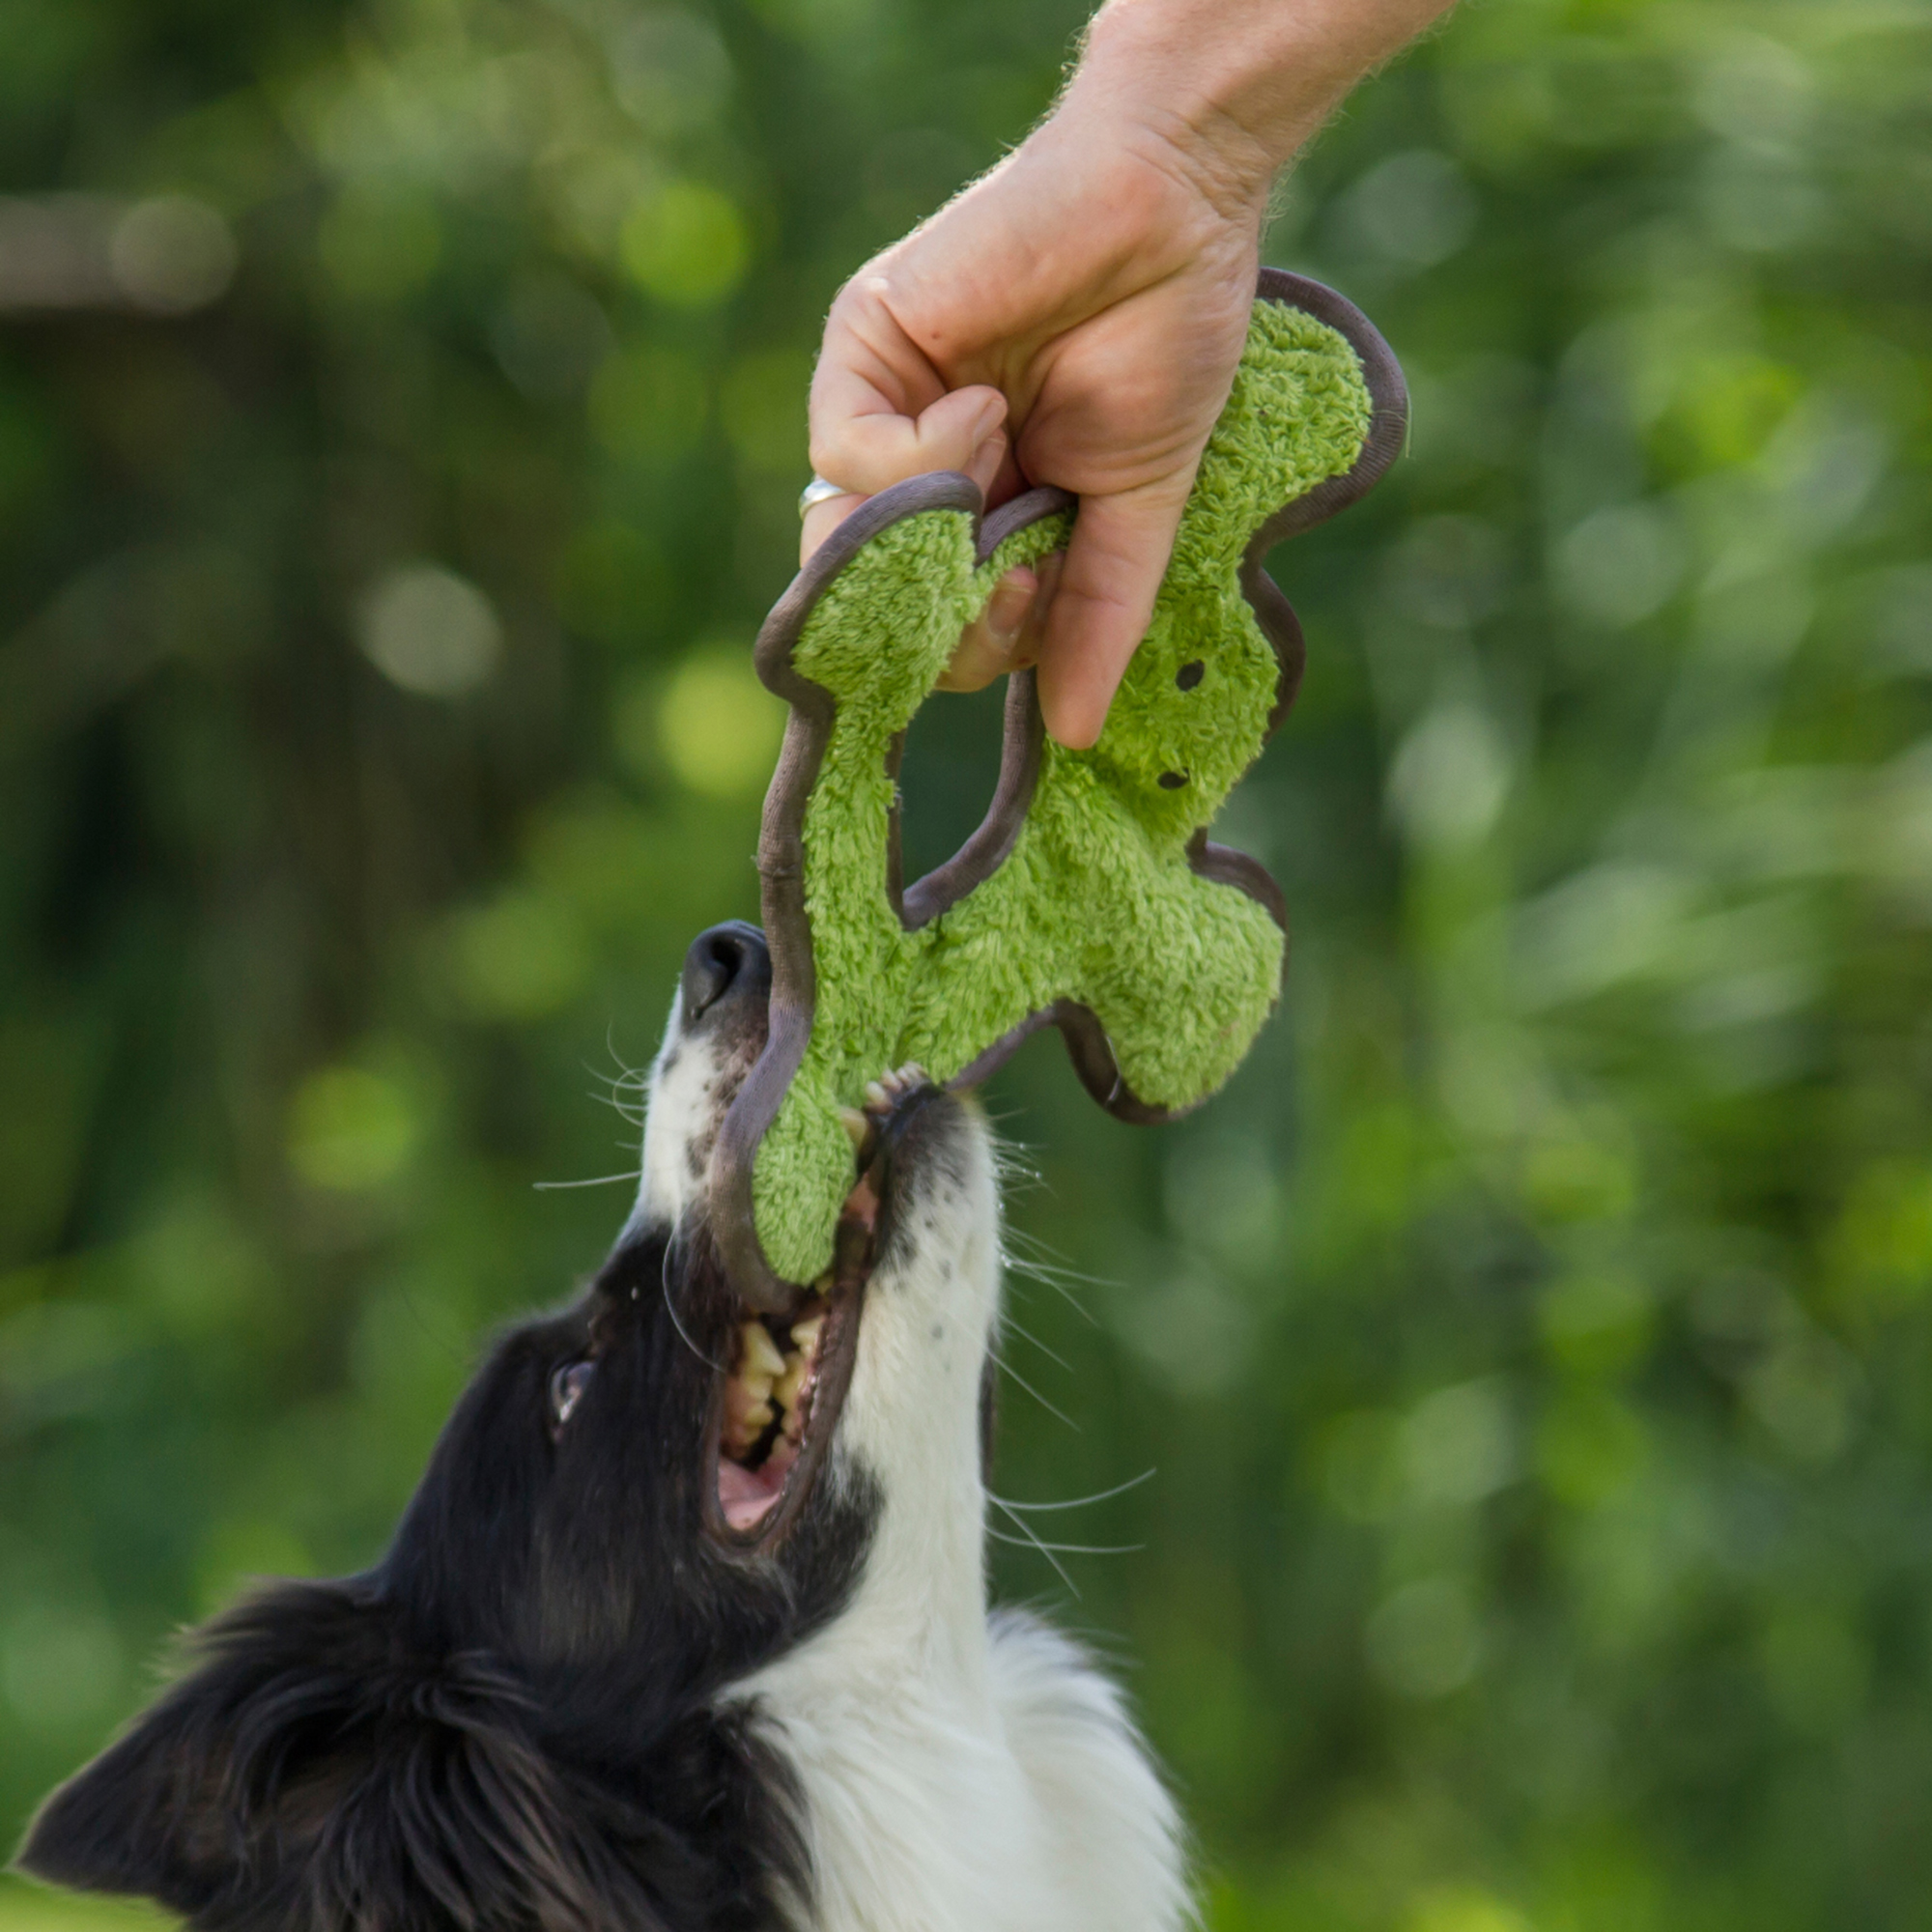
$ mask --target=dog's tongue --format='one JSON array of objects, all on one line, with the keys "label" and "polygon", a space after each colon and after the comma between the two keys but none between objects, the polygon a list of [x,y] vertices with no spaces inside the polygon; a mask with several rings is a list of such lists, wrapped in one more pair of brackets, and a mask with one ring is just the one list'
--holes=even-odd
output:
[{"label": "dog's tongue", "polygon": [[782,1490],[786,1473],[796,1457],[796,1450],[787,1442],[781,1442],[764,1463],[755,1470],[747,1469],[727,1458],[720,1457],[718,1467],[719,1499],[728,1527],[741,1531],[755,1527],[776,1504]]}]

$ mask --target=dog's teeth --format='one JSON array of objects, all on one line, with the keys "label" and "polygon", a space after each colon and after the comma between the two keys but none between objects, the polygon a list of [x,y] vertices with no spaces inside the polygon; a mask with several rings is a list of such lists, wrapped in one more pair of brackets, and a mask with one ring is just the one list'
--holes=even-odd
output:
[{"label": "dog's teeth", "polygon": [[795,1406],[810,1366],[806,1356],[801,1350],[795,1350],[785,1357],[784,1372],[773,1384],[772,1395],[781,1407],[788,1411]]},{"label": "dog's teeth", "polygon": [[773,1385],[773,1377],[760,1375],[756,1377],[740,1376],[731,1378],[725,1385],[724,1402],[726,1421],[734,1426],[740,1423],[752,1408],[767,1401]]},{"label": "dog's teeth", "polygon": [[838,1113],[839,1124],[853,1144],[855,1151],[862,1151],[870,1133],[870,1123],[863,1110],[843,1106]]},{"label": "dog's teeth", "polygon": [[825,1319],[824,1313],[820,1313],[793,1323],[790,1330],[790,1337],[808,1361],[815,1355]]},{"label": "dog's teeth", "polygon": [[772,1410],[761,1390],[755,1397],[739,1384],[733,1384],[727,1391],[726,1410],[721,1431],[721,1444],[726,1453],[735,1457],[742,1456],[753,1448],[770,1422]]},{"label": "dog's teeth", "polygon": [[890,1076],[890,1081],[901,1094],[925,1084],[927,1076],[923,1067],[918,1063],[908,1063]]},{"label": "dog's teeth", "polygon": [[784,1372],[785,1362],[763,1322],[748,1321],[740,1329],[742,1348],[739,1372],[747,1381],[761,1379],[770,1382]]},{"label": "dog's teeth", "polygon": [[881,1081],[875,1080],[867,1084],[864,1091],[864,1096],[867,1106],[872,1111],[883,1112],[889,1110],[891,1103],[891,1098],[885,1086]]}]

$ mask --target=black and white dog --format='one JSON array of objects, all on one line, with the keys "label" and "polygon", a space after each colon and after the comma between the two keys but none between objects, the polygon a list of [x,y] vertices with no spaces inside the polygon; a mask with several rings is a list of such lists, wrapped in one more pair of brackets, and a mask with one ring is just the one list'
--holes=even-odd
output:
[{"label": "black and white dog", "polygon": [[85,1889],[150,1894],[201,1927],[251,1932],[1174,1932],[1191,1914],[1175,1812],[1113,1689],[1068,1640],[1025,1614],[987,1611],[983,1550],[985,1378],[1000,1298],[1000,1224],[992,1139],[976,1108],[908,1074],[869,1091],[836,1266],[783,1321],[757,1320],[734,1304],[708,1239],[704,1174],[719,1122],[765,1039],[770,960],[755,928],[731,924],[694,944],[653,1077],[639,1207],[583,1299],[507,1335],[458,1405],[384,1560],[366,1576],[271,1586],[201,1633],[195,1667],[41,1810],[18,1860],[28,1873]]}]

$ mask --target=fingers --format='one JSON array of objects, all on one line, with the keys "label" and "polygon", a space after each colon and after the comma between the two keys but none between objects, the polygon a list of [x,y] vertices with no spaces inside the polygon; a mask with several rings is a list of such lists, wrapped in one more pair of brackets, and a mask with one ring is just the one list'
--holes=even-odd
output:
[{"label": "fingers", "polygon": [[[852,492],[820,499],[804,512],[801,522],[800,563],[804,563],[842,522],[869,498],[866,493]],[[961,469],[979,485],[982,497],[990,497],[996,480],[1008,466],[1008,440],[1004,431],[995,431],[965,463],[941,467]],[[912,474],[925,473],[917,469]]]},{"label": "fingers", "polygon": [[1034,570],[1020,566],[1003,575],[980,617],[967,627],[937,688],[954,692],[977,691],[1007,672],[1032,661],[1030,648],[1023,656],[1023,646],[1037,646],[1037,605],[1042,604],[1039,578]]},{"label": "fingers", "polygon": [[1146,631],[1198,464],[1190,464],[1182,474],[1116,495],[1083,497],[1061,578],[1046,614],[1038,660],[1038,696],[1047,731],[1067,749],[1086,749],[1096,740],[1128,662]]},{"label": "fingers", "polygon": [[944,469],[965,470],[1003,424],[1007,413],[1007,400],[998,388],[978,384],[949,392],[913,416],[894,412],[874,395],[869,409],[841,408],[843,385],[813,381],[810,455],[815,472],[867,496],[914,475]]},{"label": "fingers", "polygon": [[1065,556],[1060,552],[1043,556],[1035,568],[1020,566],[1005,573],[981,615],[968,626],[937,688],[954,692],[977,691],[1001,676],[1037,663],[1047,615],[1052,604]]},{"label": "fingers", "polygon": [[[823,447],[815,430],[811,454],[816,474],[852,487],[848,494],[815,502],[802,519],[800,561],[807,560],[828,536],[871,495],[915,475],[949,469],[969,474],[986,497],[1005,469],[1010,467],[1009,439],[1002,425],[1008,404],[997,389],[976,387],[943,396],[915,418],[883,414],[848,423]],[[827,458],[824,447],[844,447],[847,460]]]}]

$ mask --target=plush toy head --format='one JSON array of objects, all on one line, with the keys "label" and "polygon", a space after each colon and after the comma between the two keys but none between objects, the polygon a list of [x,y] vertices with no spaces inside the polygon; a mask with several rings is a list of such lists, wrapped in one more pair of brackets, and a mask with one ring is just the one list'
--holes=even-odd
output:
[{"label": "plush toy head", "polygon": [[1063,492],[1036,490],[981,521],[978,486],[954,472],[919,477],[872,497],[819,550],[770,615],[755,645],[759,675],[793,707],[784,749],[767,799],[759,858],[773,974],[769,1042],[725,1119],[709,1170],[714,1227],[739,1292],[753,1306],[781,1307],[830,1264],[840,1208],[854,1181],[854,1148],[839,1121],[869,1081],[910,1061],[955,1088],[980,1081],[1039,1026],[1059,1026],[1083,1083],[1116,1116],[1158,1122],[1199,1103],[1234,1071],[1277,999],[1285,961],[1285,910],[1277,887],[1256,861],[1207,841],[1206,827],[1289,707],[1302,669],[1300,626],[1260,563],[1271,545],[1350,504],[1376,481],[1401,446],[1406,397],[1394,356],[1358,310],[1315,282],[1265,270],[1234,388],[1206,453],[1148,629],[1094,748],[1070,753],[1044,738],[1030,672],[1009,679],[1002,773],[988,818],[953,859],[909,888],[900,887],[896,778],[904,730],[1003,572],[1065,546],[1076,506]]}]

